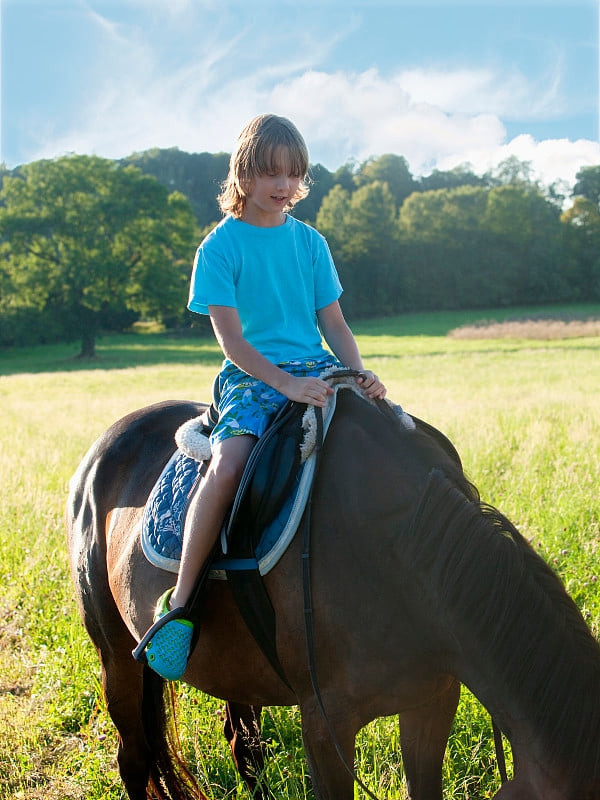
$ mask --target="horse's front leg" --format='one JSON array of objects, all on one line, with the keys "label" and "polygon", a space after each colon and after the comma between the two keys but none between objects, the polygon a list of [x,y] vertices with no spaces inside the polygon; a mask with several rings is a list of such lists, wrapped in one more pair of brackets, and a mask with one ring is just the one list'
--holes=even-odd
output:
[{"label": "horse's front leg", "polygon": [[[345,766],[333,742],[331,734],[315,699],[311,697],[307,702],[301,704],[303,742],[316,800],[352,800],[354,793],[352,775]],[[347,765],[353,768],[355,748],[355,737],[359,726],[347,715],[332,710],[330,720]]]},{"label": "horse's front leg", "polygon": [[238,772],[255,800],[267,800],[273,797],[264,780],[264,749],[260,727],[261,707],[244,705],[232,702],[226,702],[226,717],[224,727],[224,734],[229,744]]},{"label": "horse's front leg", "polygon": [[443,800],[442,781],[442,764],[447,744],[460,696],[460,684],[452,677],[444,680],[444,685],[429,702],[399,714],[400,735],[404,768],[409,800]]}]

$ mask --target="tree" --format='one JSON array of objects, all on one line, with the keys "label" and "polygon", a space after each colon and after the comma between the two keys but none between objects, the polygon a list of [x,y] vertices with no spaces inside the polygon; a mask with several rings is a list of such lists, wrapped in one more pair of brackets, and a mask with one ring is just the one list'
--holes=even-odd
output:
[{"label": "tree", "polygon": [[352,161],[348,161],[337,169],[333,174],[333,180],[335,185],[339,185],[347,191],[351,193],[356,188],[355,179],[355,163]]},{"label": "tree", "polygon": [[582,167],[580,171],[576,174],[576,182],[573,189],[573,194],[575,197],[580,196],[585,198],[594,203],[600,207],[600,165],[598,166]]},{"label": "tree", "polygon": [[430,309],[470,307],[485,304],[489,301],[489,291],[481,258],[485,253],[481,235],[481,222],[485,212],[488,192],[485,188],[466,185],[456,188],[412,193],[399,211],[398,228],[405,278],[404,285],[407,307],[414,309]]},{"label": "tree", "polygon": [[483,226],[493,235],[493,247],[504,254],[504,279],[506,283],[507,303],[538,303],[561,300],[566,289],[562,284],[560,272],[560,229],[559,210],[535,186],[524,184],[499,186],[490,190]]},{"label": "tree", "polygon": [[490,187],[500,186],[517,185],[521,186],[526,185],[534,188],[538,188],[537,184],[533,179],[533,169],[531,161],[522,161],[516,156],[512,155],[501,162],[483,177]]},{"label": "tree", "polygon": [[316,220],[316,227],[326,238],[337,263],[343,258],[343,247],[348,235],[346,220],[350,201],[351,193],[340,184],[336,184],[322,201]]},{"label": "tree", "polygon": [[[226,153],[188,153],[176,147],[166,149],[154,148],[139,153],[135,153],[120,161],[121,165],[130,165],[138,167],[144,174],[152,175],[171,192],[178,191],[184,194],[190,201],[198,223],[203,228],[219,220],[222,216],[216,199],[227,176],[230,156]],[[310,166],[309,174],[310,194],[294,208],[294,216],[302,220],[314,222],[323,197],[329,192],[334,183],[334,176],[321,163]],[[352,171],[349,179],[353,183]]]},{"label": "tree", "polygon": [[567,290],[560,266],[560,227],[557,208],[530,183],[499,185],[492,189],[470,186],[412,194],[400,209],[398,225],[403,254],[407,293],[416,308],[459,308],[546,302],[564,299]]},{"label": "tree", "polygon": [[572,207],[563,213],[561,219],[564,237],[564,253],[565,267],[568,273],[567,278],[572,289],[573,299],[581,301],[596,301],[600,299],[600,207],[597,201],[583,194],[581,187]]},{"label": "tree", "polygon": [[424,192],[414,193],[407,199],[399,214],[400,237],[404,239],[434,242],[443,246],[449,246],[468,233],[479,228],[486,207],[488,191],[482,187],[466,186],[453,189],[441,189]]},{"label": "tree", "polygon": [[395,231],[396,208],[394,199],[386,183],[375,181],[363,186],[351,194],[338,183],[324,199],[317,217],[317,227],[328,239],[345,289],[343,300],[344,310],[354,317],[390,313],[397,310],[395,279],[396,250]]},{"label": "tree", "polygon": [[427,176],[421,177],[416,188],[419,191],[431,191],[439,189],[449,189],[456,188],[467,185],[474,186],[480,186],[484,185],[484,180],[478,176],[465,164],[446,171],[435,169]]},{"label": "tree", "polygon": [[187,283],[194,246],[194,217],[188,201],[179,193],[171,194],[153,178],[132,167],[124,167],[103,158],[86,156],[67,156],[56,160],[35,162],[20,168],[18,174],[5,179],[0,198],[0,238],[4,263],[2,283],[8,293],[2,299],[2,311],[25,309],[52,320],[65,338],[80,338],[82,356],[94,355],[96,337],[102,323],[120,314],[135,314],[160,319],[179,313],[185,306]]},{"label": "tree", "polygon": [[398,209],[404,201],[416,188],[415,182],[410,172],[406,159],[401,156],[390,154],[385,154],[377,158],[370,159],[362,164],[355,178],[356,183],[359,187],[373,182],[386,183]]}]

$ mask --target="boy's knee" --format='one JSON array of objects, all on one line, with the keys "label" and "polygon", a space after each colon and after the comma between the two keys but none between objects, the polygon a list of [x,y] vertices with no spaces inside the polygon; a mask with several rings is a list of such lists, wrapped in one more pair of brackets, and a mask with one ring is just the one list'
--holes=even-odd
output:
[{"label": "boy's knee", "polygon": [[223,493],[228,494],[235,494],[240,483],[245,467],[245,463],[239,463],[225,457],[220,457],[215,460],[214,457],[211,466],[212,477],[213,481],[217,483]]}]

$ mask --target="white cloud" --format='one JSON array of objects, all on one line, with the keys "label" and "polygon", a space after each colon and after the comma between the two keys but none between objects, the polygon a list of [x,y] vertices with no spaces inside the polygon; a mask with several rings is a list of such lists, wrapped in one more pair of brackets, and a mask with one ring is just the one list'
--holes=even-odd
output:
[{"label": "white cloud", "polygon": [[[584,166],[600,165],[600,142],[582,139],[574,141],[566,139],[552,139],[537,141],[530,135],[521,135],[497,147],[489,148],[484,146],[464,154],[463,161],[469,162],[477,173],[482,173],[513,155],[522,161],[530,162],[535,176],[546,186],[557,181],[563,181],[570,185],[574,184],[576,173]],[[461,163],[459,158],[451,156],[440,161],[438,168],[449,169]]]},{"label": "white cloud", "polygon": [[360,160],[388,151],[404,155],[414,171],[419,173],[436,164],[439,159],[457,152],[475,148],[485,141],[499,145],[504,139],[506,130],[498,118],[491,114],[446,113],[432,104],[412,97],[397,80],[383,78],[374,68],[361,73],[328,73],[312,71],[274,87],[267,96],[272,108],[295,119],[310,144],[313,160],[319,160],[332,169],[351,157]]},{"label": "white cloud", "polygon": [[241,128],[252,116],[269,110],[294,119],[309,144],[312,160],[333,169],[351,158],[359,161],[388,151],[405,156],[415,176],[469,162],[481,173],[510,155],[532,162],[535,173],[546,183],[561,178],[571,183],[581,165],[600,163],[600,146],[595,142],[559,140],[536,142],[531,136],[520,136],[508,143],[502,118],[516,111],[542,116],[559,103],[560,69],[542,93],[519,73],[501,74],[488,69],[426,70],[413,68],[386,77],[374,68],[359,72],[327,72],[307,68],[325,44],[314,42],[314,49],[306,48],[297,62],[248,62],[245,74],[235,73],[230,67],[245,50],[244,29],[232,40],[206,35],[194,54],[176,70],[164,71],[151,47],[131,34],[126,48],[122,46],[123,29],[107,29],[119,75],[109,73],[90,103],[84,108],[78,125],[59,139],[47,142],[34,157],[52,156],[65,152],[91,152],[114,158],[147,148],[177,146],[189,152],[230,150]]}]

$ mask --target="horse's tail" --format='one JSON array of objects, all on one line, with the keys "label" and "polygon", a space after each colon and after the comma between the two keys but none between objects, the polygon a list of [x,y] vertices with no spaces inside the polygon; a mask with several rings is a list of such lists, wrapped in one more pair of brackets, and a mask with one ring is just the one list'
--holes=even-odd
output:
[{"label": "horse's tail", "polygon": [[168,684],[156,673],[145,665],[143,677],[143,724],[151,763],[147,797],[159,800],[207,800],[198,785],[196,780],[187,767],[182,757],[176,721],[176,697],[173,684]]}]

